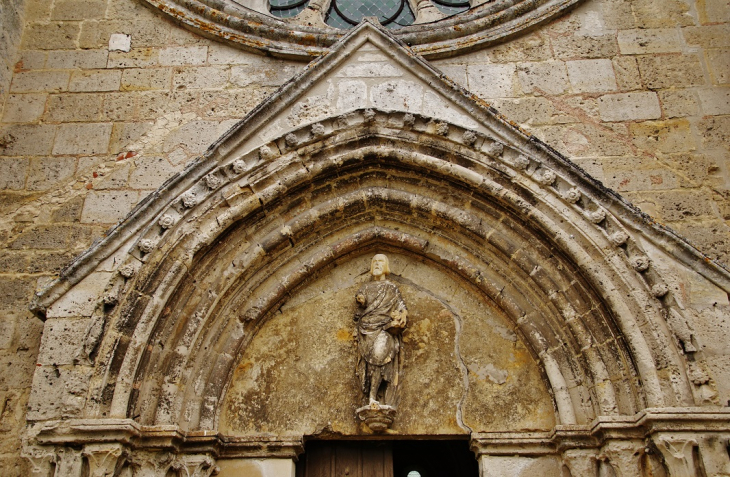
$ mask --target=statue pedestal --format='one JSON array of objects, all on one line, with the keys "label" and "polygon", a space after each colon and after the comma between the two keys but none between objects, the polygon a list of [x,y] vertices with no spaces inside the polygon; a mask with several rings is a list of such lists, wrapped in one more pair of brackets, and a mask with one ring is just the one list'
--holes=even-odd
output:
[{"label": "statue pedestal", "polygon": [[391,425],[395,417],[396,412],[396,408],[386,405],[382,405],[376,402],[370,404],[357,409],[356,413],[359,419],[365,423],[372,431],[378,433],[386,431]]}]

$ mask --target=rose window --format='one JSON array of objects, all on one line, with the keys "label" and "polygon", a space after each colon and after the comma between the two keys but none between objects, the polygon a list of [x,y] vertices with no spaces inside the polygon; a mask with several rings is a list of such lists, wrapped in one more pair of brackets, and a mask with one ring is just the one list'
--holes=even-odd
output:
[{"label": "rose window", "polygon": [[[329,5],[323,20],[326,25],[340,29],[348,29],[358,24],[366,17],[377,18],[380,23],[390,29],[397,29],[419,23],[441,19],[464,12],[470,8],[470,1],[460,0],[415,0],[412,5],[410,0],[329,0]],[[295,18],[310,4],[310,0],[269,0],[269,11],[273,16],[284,19]],[[321,9],[320,2],[312,1],[312,7],[317,10]],[[418,18],[414,12],[419,12]]]},{"label": "rose window", "polygon": [[345,29],[356,25],[365,17],[377,17],[380,23],[389,28],[394,29],[413,24],[415,18],[407,0],[331,0],[330,8],[326,17],[325,23],[336,28]]},{"label": "rose window", "polygon": [[142,0],[173,18],[180,23],[207,36],[216,36],[229,43],[236,43],[244,48],[267,52],[272,55],[309,61],[326,53],[349,30],[366,18],[375,18],[397,38],[410,46],[414,52],[428,59],[448,57],[490,46],[515,37],[553,19],[586,0]]}]

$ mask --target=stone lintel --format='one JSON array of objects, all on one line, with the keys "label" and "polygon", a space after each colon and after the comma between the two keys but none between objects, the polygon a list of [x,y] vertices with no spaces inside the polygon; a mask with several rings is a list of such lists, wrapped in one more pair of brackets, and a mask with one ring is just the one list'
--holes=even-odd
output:
[{"label": "stone lintel", "polygon": [[207,431],[183,432],[176,426],[141,426],[131,419],[83,419],[63,422],[52,421],[45,424],[34,438],[35,442],[42,446],[110,444],[115,443],[134,449],[149,450],[163,449],[178,453],[191,454],[207,454],[229,458],[281,458],[296,459],[304,450],[303,437],[278,437],[262,436],[229,438]]},{"label": "stone lintel", "polygon": [[286,458],[297,460],[298,456],[304,452],[304,447],[303,438],[299,437],[283,438],[278,439],[262,437],[255,437],[253,438],[236,438],[234,439],[226,438],[221,448],[220,455],[221,458]]},{"label": "stone lintel", "polygon": [[536,456],[562,452],[568,449],[597,449],[609,442],[622,441],[642,441],[647,438],[654,438],[668,432],[682,435],[689,439],[704,439],[713,435],[720,439],[727,436],[730,431],[730,408],[656,408],[646,409],[632,416],[601,417],[589,425],[556,426],[553,432],[508,432],[472,433],[471,448],[476,455],[513,455]]},{"label": "stone lintel", "polygon": [[531,433],[529,432],[521,433],[504,432],[506,433],[473,433],[470,445],[471,449],[477,457],[485,455],[522,456],[534,456],[555,454],[556,450],[551,433]]},{"label": "stone lintel", "polygon": [[40,444],[77,444],[100,443],[116,443],[129,444],[141,435],[140,425],[131,419],[77,419],[62,421],[49,421],[43,426],[35,437],[36,441]]}]

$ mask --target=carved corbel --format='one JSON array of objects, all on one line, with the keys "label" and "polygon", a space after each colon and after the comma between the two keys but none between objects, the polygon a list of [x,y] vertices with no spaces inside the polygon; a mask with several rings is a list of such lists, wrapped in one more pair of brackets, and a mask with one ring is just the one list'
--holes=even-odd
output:
[{"label": "carved corbel", "polygon": [[192,454],[190,455],[180,455],[175,463],[173,467],[181,473],[182,477],[209,477],[217,474],[219,469],[215,464],[215,460],[210,455],[204,454]]},{"label": "carved corbel", "polygon": [[111,477],[117,475],[118,471],[125,462],[128,454],[125,448],[120,444],[89,444],[84,447],[83,456],[87,458],[89,469],[89,477]]},{"label": "carved corbel", "polygon": [[52,475],[53,465],[57,464],[57,456],[55,450],[52,448],[36,446],[29,446],[23,449],[22,456],[30,462],[30,475],[33,477],[48,477]]},{"label": "carved corbel", "polygon": [[615,473],[616,477],[634,477],[642,475],[641,462],[644,452],[644,445],[643,441],[633,440],[622,441],[610,441],[605,444],[601,450],[601,454],[600,459],[608,462]]},{"label": "carved corbel", "polygon": [[92,315],[87,326],[84,339],[76,353],[75,362],[78,363],[89,364],[93,362],[92,357],[98,346],[102,337],[106,322],[106,316],[104,313],[97,309]]},{"label": "carved corbel", "polygon": [[693,454],[693,450],[698,444],[697,440],[692,437],[681,435],[660,435],[652,437],[656,447],[661,453],[664,458],[664,461],[672,477],[694,477],[695,473],[695,466]]},{"label": "carved corbel", "polygon": [[563,454],[563,463],[569,470],[572,477],[596,477],[598,472],[598,459],[597,452],[592,449],[568,449]]},{"label": "carved corbel", "polygon": [[697,352],[697,348],[693,342],[694,334],[685,315],[687,311],[683,305],[678,301],[674,294],[668,291],[660,296],[664,311],[665,318],[669,327],[685,354],[689,354]]},{"label": "carved corbel", "polygon": [[93,355],[101,341],[107,320],[107,315],[112,308],[116,306],[123,292],[128,272],[130,277],[134,274],[134,268],[130,265],[126,265],[119,270],[119,275],[115,275],[107,286],[101,301],[96,307],[92,315],[86,328],[84,339],[77,350],[75,356],[75,363],[89,364],[93,363]]},{"label": "carved corbel", "polygon": [[683,351],[686,353],[693,353],[697,351],[697,349],[692,342],[693,334],[688,325],[687,322],[677,308],[673,307],[668,307],[667,312],[667,323],[682,347]]},{"label": "carved corbel", "polygon": [[703,362],[697,361],[688,361],[688,376],[695,387],[695,397],[702,403],[717,404],[718,398],[718,394],[707,371],[704,369]]}]

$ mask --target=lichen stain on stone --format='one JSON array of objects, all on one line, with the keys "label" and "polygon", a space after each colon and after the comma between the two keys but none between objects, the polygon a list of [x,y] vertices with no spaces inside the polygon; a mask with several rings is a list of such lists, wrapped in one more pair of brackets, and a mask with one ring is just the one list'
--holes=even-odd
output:
[{"label": "lichen stain on stone", "polygon": [[352,332],[352,330],[342,328],[337,331],[337,339],[341,341],[346,341],[351,342],[354,340]]},{"label": "lichen stain on stone", "polygon": [[242,374],[247,373],[249,369],[253,368],[253,363],[249,361],[246,361],[248,362],[241,363],[236,370],[236,373],[238,373]]},{"label": "lichen stain on stone", "polygon": [[350,303],[355,291],[347,288],[332,293],[316,294],[296,307],[288,309],[269,318],[246,349],[242,362],[253,361],[261,367],[261,372],[255,382],[249,379],[250,373],[243,373],[245,366],[239,366],[234,374],[231,387],[225,399],[220,426],[232,435],[250,435],[262,432],[297,432],[310,435],[326,427],[335,432],[351,434],[357,432],[352,414],[357,396],[354,376],[355,352],[349,327],[351,318]]}]

